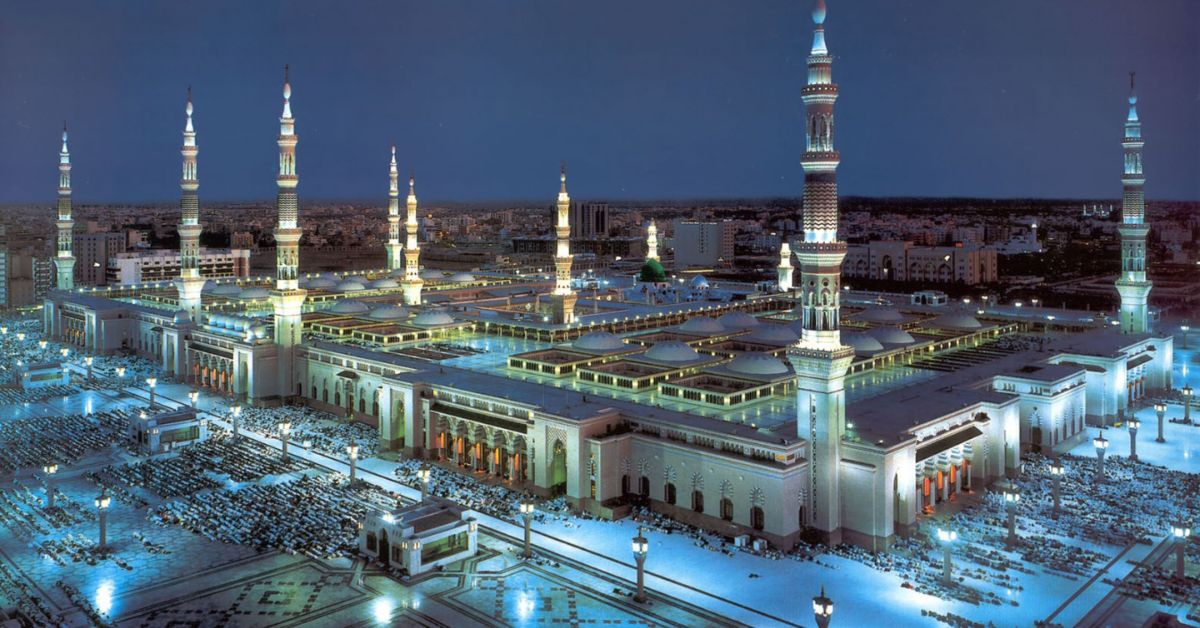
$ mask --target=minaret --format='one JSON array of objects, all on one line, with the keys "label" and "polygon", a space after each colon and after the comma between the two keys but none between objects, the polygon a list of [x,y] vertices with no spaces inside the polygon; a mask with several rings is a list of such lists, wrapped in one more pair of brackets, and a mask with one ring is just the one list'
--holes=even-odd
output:
[{"label": "minaret", "polygon": [[176,282],[180,308],[187,311],[192,322],[198,325],[202,323],[202,305],[201,296],[204,280],[200,275],[199,265],[200,259],[199,240],[202,229],[199,223],[197,156],[198,150],[192,116],[193,106],[189,86],[186,108],[186,121],[183,133],[181,191],[181,221],[178,228],[181,259],[180,275]]},{"label": "minaret", "polygon": [[394,271],[402,268],[402,246],[400,242],[400,226],[399,203],[398,174],[394,144],[391,148],[391,159],[389,171],[388,241],[385,247],[387,254],[387,266],[389,271]]},{"label": "minaret", "polygon": [[1135,73],[1130,73],[1130,83],[1129,110],[1125,124],[1123,143],[1124,155],[1122,221],[1118,229],[1121,236],[1122,266],[1121,274],[1115,284],[1120,297],[1120,328],[1125,333],[1144,333],[1149,331],[1147,307],[1148,297],[1153,284],[1147,279],[1146,264],[1146,240],[1150,227],[1144,221],[1144,178],[1142,157],[1143,141],[1141,131],[1141,125],[1136,108]]},{"label": "minaret", "polygon": [[419,255],[417,214],[418,202],[415,192],[415,180],[410,170],[409,187],[409,192],[406,200],[407,210],[405,227],[406,231],[406,243],[404,251],[405,269],[404,278],[402,284],[403,298],[406,305],[419,305],[421,301],[421,293],[423,282],[419,273]]},{"label": "minaret", "polygon": [[67,141],[68,136],[65,122],[62,134],[62,145],[60,155],[58,197],[57,205],[58,219],[56,224],[58,233],[57,252],[55,263],[57,274],[57,288],[61,290],[71,290],[75,287],[73,271],[76,261],[72,252],[73,242],[72,195],[70,176],[71,167]]},{"label": "minaret", "polygon": [[647,230],[647,249],[646,260],[659,260],[658,246],[657,229],[655,221],[652,218]]},{"label": "minaret", "polygon": [[279,153],[279,164],[277,204],[278,223],[274,233],[277,250],[276,284],[270,295],[274,312],[274,338],[278,349],[276,369],[278,380],[276,394],[285,398],[293,394],[294,380],[294,352],[301,339],[301,315],[307,292],[298,288],[299,243],[302,233],[298,225],[296,187],[298,183],[295,158],[295,149],[298,139],[294,132],[294,121],[290,106],[291,89],[287,69],[285,65],[284,101],[278,141]]},{"label": "minaret", "polygon": [[777,283],[779,291],[784,293],[789,292],[792,288],[793,267],[791,261],[792,254],[789,243],[785,240],[781,243],[780,256],[780,263],[777,269]]},{"label": "minaret", "polygon": [[797,374],[797,434],[809,439],[810,486],[808,492],[807,524],[820,532],[829,544],[839,543],[842,535],[839,474],[842,436],[845,430],[844,378],[854,356],[853,348],[841,345],[839,329],[840,267],[848,246],[837,238],[838,216],[836,174],[839,156],[833,145],[833,106],[839,90],[831,80],[832,58],[826,47],[824,34],[825,0],[818,0],[813,16],[815,26],[812,49],[808,59],[808,81],[801,93],[805,109],[806,149],[800,160],[805,173],[803,219],[804,239],[796,248],[800,265],[801,340],[788,349],[788,357]]},{"label": "minaret", "polygon": [[570,253],[570,230],[569,217],[570,199],[566,186],[565,163],[560,167],[560,191],[557,198],[556,244],[555,267],[555,286],[553,294],[554,317],[555,323],[566,324],[574,322],[574,306],[577,298],[571,288],[571,273],[572,257]]}]

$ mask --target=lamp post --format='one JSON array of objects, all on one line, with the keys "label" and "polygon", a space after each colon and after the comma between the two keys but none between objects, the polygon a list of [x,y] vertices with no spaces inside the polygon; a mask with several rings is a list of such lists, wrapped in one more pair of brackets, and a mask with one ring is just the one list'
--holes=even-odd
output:
[{"label": "lamp post", "polygon": [[290,422],[282,422],[279,426],[282,448],[282,461],[286,463],[288,460],[288,438],[291,428]]},{"label": "lamp post", "polygon": [[644,586],[644,566],[648,551],[648,544],[647,540],[643,535],[643,530],[639,525],[638,534],[632,541],[632,549],[637,567],[637,590],[634,598],[636,602],[643,603],[646,601]]},{"label": "lamp post", "polygon": [[1175,540],[1176,548],[1176,564],[1175,577],[1181,579],[1185,577],[1185,559],[1187,540],[1191,533],[1190,526],[1181,520],[1172,525],[1172,534]]},{"label": "lamp post", "polygon": [[1164,430],[1164,417],[1166,409],[1166,405],[1160,401],[1154,404],[1154,408],[1157,418],[1157,426],[1158,430],[1157,435],[1156,442],[1165,442],[1163,428]]},{"label": "lamp post", "polygon": [[952,545],[957,539],[957,532],[954,530],[939,528],[937,532],[938,538],[943,544],[944,555],[943,576],[943,582],[948,585],[952,583]]},{"label": "lamp post", "polygon": [[1127,422],[1127,426],[1130,437],[1130,455],[1129,457],[1131,461],[1138,461],[1138,458],[1136,450],[1136,439],[1138,430],[1140,427],[1140,421],[1135,418],[1130,418]]},{"label": "lamp post", "polygon": [[1103,429],[1101,429],[1096,438],[1093,439],[1098,461],[1098,466],[1095,479],[1098,484],[1104,482],[1104,462],[1105,452],[1108,446],[1108,441],[1103,434]]},{"label": "lamp post", "polygon": [[524,521],[524,540],[523,557],[527,559],[532,557],[531,544],[531,524],[534,512],[534,505],[531,499],[525,497],[518,507]]},{"label": "lamp post", "polygon": [[429,484],[431,477],[431,469],[428,463],[424,463],[417,473],[418,478],[421,484],[421,503],[425,502],[427,498]]},{"label": "lamp post", "polygon": [[351,485],[355,484],[356,478],[357,462],[359,450],[359,446],[356,444],[352,444],[347,446],[346,450],[350,460],[350,476],[349,480]]},{"label": "lamp post", "polygon": [[149,389],[149,405],[152,410],[155,405],[155,390],[157,383],[157,378],[153,377],[150,377],[145,380],[147,385]]},{"label": "lamp post", "polygon": [[1018,540],[1016,533],[1016,507],[1020,500],[1020,495],[1019,488],[1014,483],[1008,482],[1002,487],[1003,497],[1007,512],[1007,517],[1008,535],[1006,540],[1006,544],[1011,547],[1016,545]]},{"label": "lamp post", "polygon": [[110,499],[104,488],[101,492],[94,500],[94,504],[98,510],[99,528],[99,550],[106,550],[106,536],[107,514],[110,502]]},{"label": "lamp post", "polygon": [[116,368],[116,373],[119,381],[118,386],[119,388],[123,387],[123,382],[126,372],[126,367],[120,366]]},{"label": "lamp post", "polygon": [[197,408],[199,393],[196,389],[188,392],[188,397],[191,403],[192,408],[195,409]]},{"label": "lamp post", "polygon": [[51,508],[55,506],[55,497],[54,488],[52,484],[53,476],[58,472],[58,465],[56,464],[43,465],[43,473],[45,474],[46,507]]},{"label": "lamp post", "polygon": [[239,421],[242,411],[242,405],[234,405],[231,409],[232,421],[233,435],[235,439],[240,437],[239,430]]},{"label": "lamp post", "polygon": [[1190,418],[1191,408],[1191,398],[1193,395],[1193,390],[1189,385],[1185,385],[1181,390],[1183,396],[1184,410],[1184,417],[1183,419],[1185,424],[1190,424],[1191,420]]},{"label": "lamp post", "polygon": [[1049,470],[1052,480],[1052,493],[1053,505],[1052,516],[1057,518],[1060,512],[1060,498],[1061,480],[1065,473],[1065,469],[1060,460],[1056,458],[1050,464]]},{"label": "lamp post", "polygon": [[38,343],[40,349],[45,350],[47,347],[47,341],[43,340]]},{"label": "lamp post", "polygon": [[813,609],[815,618],[818,628],[828,628],[833,610],[833,601],[827,597],[823,585],[820,594],[820,595],[813,598]]},{"label": "lamp post", "polygon": [[92,382],[93,376],[93,365],[94,359],[91,355],[84,358],[84,362],[86,366],[86,381],[89,386]]},{"label": "lamp post", "polygon": [[1187,335],[1190,330],[1190,326],[1188,324],[1180,325],[1180,329],[1182,333],[1182,344],[1181,348],[1185,349],[1189,347],[1187,347]]}]

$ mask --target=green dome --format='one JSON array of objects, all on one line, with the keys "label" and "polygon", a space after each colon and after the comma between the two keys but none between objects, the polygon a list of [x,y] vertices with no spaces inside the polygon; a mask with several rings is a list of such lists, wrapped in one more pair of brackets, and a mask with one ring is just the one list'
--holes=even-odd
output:
[{"label": "green dome", "polygon": [[657,260],[648,259],[642,267],[639,274],[639,281],[645,283],[662,283],[667,281],[666,273],[663,267]]}]

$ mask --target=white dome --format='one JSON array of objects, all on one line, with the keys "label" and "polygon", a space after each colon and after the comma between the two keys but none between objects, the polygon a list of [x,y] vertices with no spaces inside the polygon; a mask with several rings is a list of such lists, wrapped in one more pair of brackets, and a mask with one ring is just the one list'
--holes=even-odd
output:
[{"label": "white dome", "polygon": [[706,289],[710,288],[709,283],[705,277],[701,275],[697,275],[691,280],[690,284],[693,289]]},{"label": "white dome", "polygon": [[360,314],[368,312],[370,308],[365,304],[356,300],[343,300],[336,303],[333,307],[329,309],[329,312],[340,314]]},{"label": "white dome", "polygon": [[396,320],[406,318],[407,312],[404,308],[393,305],[387,305],[371,310],[367,317],[376,320]]},{"label": "white dome", "polygon": [[338,292],[351,292],[364,290],[365,286],[357,280],[353,279],[348,279],[338,284],[334,290]]},{"label": "white dome", "polygon": [[723,333],[727,331],[718,321],[710,317],[699,317],[691,319],[680,325],[679,330],[685,332],[705,334],[716,334]]},{"label": "white dome", "polygon": [[227,284],[225,285],[220,285],[213,289],[212,293],[216,295],[225,296],[234,296],[239,294],[243,291],[241,287],[233,284]]},{"label": "white dome", "polygon": [[760,353],[746,353],[738,357],[728,364],[728,369],[734,372],[747,375],[759,375],[770,376],[787,374],[789,370],[787,365],[781,360],[768,354]]},{"label": "white dome", "polygon": [[716,320],[724,327],[728,329],[744,329],[760,325],[760,321],[755,317],[745,312],[738,311],[726,313]]},{"label": "white dome", "polygon": [[644,353],[645,357],[653,360],[669,362],[686,362],[694,360],[699,357],[698,353],[690,346],[680,341],[665,341],[653,345],[649,350]]},{"label": "white dome", "polygon": [[389,278],[382,278],[370,282],[368,286],[373,289],[395,288],[399,285],[396,280]]},{"label": "white dome", "polygon": [[187,324],[189,324],[191,321],[189,313],[185,310],[182,309],[175,312],[173,319],[173,324],[177,326]]},{"label": "white dome", "polygon": [[268,328],[265,324],[256,324],[251,326],[250,330],[255,339],[262,339],[267,336]]},{"label": "white dome", "polygon": [[476,278],[473,274],[465,272],[460,272],[454,274],[449,277],[449,281],[455,283],[466,283],[475,282]]},{"label": "white dome", "polygon": [[240,291],[237,298],[244,300],[251,300],[264,299],[268,298],[269,294],[265,288],[257,287],[251,287]]},{"label": "white dome", "polygon": [[865,321],[891,323],[900,322],[904,320],[903,315],[894,308],[870,308],[858,314],[857,319]]},{"label": "white dome", "polygon": [[318,277],[308,281],[308,287],[312,289],[326,289],[326,290],[334,288],[337,284],[335,280],[325,277]]},{"label": "white dome", "polygon": [[947,314],[937,318],[930,322],[933,327],[966,330],[980,329],[982,325],[978,320],[971,316],[963,314]]},{"label": "white dome", "polygon": [[761,324],[753,329],[751,333],[745,337],[747,340],[772,344],[790,344],[795,342],[800,339],[796,332],[790,326],[775,324]]},{"label": "white dome", "polygon": [[444,278],[445,274],[444,272],[439,270],[433,269],[427,269],[420,272],[420,277],[425,280],[440,280]]},{"label": "white dome", "polygon": [[428,327],[448,325],[454,322],[453,318],[444,311],[436,310],[427,310],[419,314],[411,321],[413,325]]},{"label": "white dome", "polygon": [[850,333],[842,334],[841,339],[844,344],[854,348],[856,352],[867,352],[880,351],[884,349],[883,345],[875,338],[865,333],[858,332],[856,333]]},{"label": "white dome", "polygon": [[870,331],[870,335],[877,339],[882,343],[891,344],[910,344],[915,342],[915,339],[907,332],[897,327],[888,326],[876,328]]},{"label": "white dome", "polygon": [[578,349],[588,351],[610,351],[624,348],[627,346],[620,337],[608,332],[592,332],[578,338],[572,342],[572,347]]},{"label": "white dome", "polygon": [[404,277],[406,272],[404,268],[398,268],[393,270],[388,273],[389,277],[395,278],[396,279],[400,279]]}]

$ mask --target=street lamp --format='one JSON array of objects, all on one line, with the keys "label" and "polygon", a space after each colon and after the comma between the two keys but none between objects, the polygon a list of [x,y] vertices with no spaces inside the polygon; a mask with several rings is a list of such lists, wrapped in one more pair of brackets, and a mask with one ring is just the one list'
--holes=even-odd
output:
[{"label": "street lamp", "polygon": [[832,600],[826,596],[824,588],[822,585],[820,595],[813,598],[813,610],[818,628],[828,628],[833,610],[834,606]]},{"label": "street lamp", "polygon": [[110,497],[106,494],[106,490],[102,488],[101,493],[94,500],[94,504],[98,510],[99,528],[99,550],[106,550],[106,536],[107,514],[110,502]]},{"label": "street lamp", "polygon": [[1163,402],[1159,401],[1154,404],[1154,409],[1156,413],[1157,419],[1158,434],[1157,435],[1156,442],[1165,442],[1163,429],[1164,427],[1164,417],[1166,409],[1166,406]]},{"label": "street lamp", "polygon": [[288,438],[291,428],[290,422],[284,422],[279,424],[279,428],[281,436],[282,452],[282,461],[286,463],[288,460]]},{"label": "street lamp", "polygon": [[157,378],[153,377],[148,377],[145,381],[149,389],[149,405],[152,410],[155,405],[155,388],[157,384]]},{"label": "street lamp", "polygon": [[1052,516],[1056,518],[1059,514],[1060,510],[1060,498],[1061,480],[1065,473],[1065,468],[1059,459],[1055,458],[1050,465],[1049,470],[1052,480],[1052,491],[1053,505]]},{"label": "street lamp", "polygon": [[1182,579],[1185,575],[1185,557],[1187,540],[1191,533],[1190,526],[1181,520],[1172,525],[1172,534],[1175,539],[1176,549],[1176,578]]},{"label": "street lamp", "polygon": [[1190,330],[1190,326],[1186,324],[1179,326],[1182,333],[1182,343],[1181,348],[1186,349],[1187,347],[1187,335]]},{"label": "street lamp", "polygon": [[191,403],[193,409],[197,408],[198,399],[200,394],[197,390],[193,390],[188,393],[188,397]]},{"label": "street lamp", "polygon": [[242,412],[242,405],[234,405],[231,409],[233,433],[234,438],[239,438],[238,422]]},{"label": "street lamp", "polygon": [[46,488],[46,508],[53,508],[55,505],[55,495],[52,483],[53,476],[58,472],[58,464],[49,464],[42,467],[43,472],[46,476],[45,480]]},{"label": "street lamp", "polygon": [[958,539],[957,531],[939,528],[937,532],[938,539],[942,542],[944,551],[943,582],[948,585],[952,583],[952,544]]},{"label": "street lamp", "polygon": [[1019,487],[1011,482],[1006,482],[1002,489],[1004,502],[1007,512],[1007,517],[1008,535],[1005,543],[1010,547],[1016,545],[1017,541],[1016,528],[1016,508],[1020,500],[1020,494]]},{"label": "street lamp", "polygon": [[346,450],[350,460],[350,484],[353,485],[356,480],[357,461],[359,452],[359,446],[356,444],[352,444],[347,446]]},{"label": "street lamp", "polygon": [[91,356],[86,356],[84,360],[86,367],[86,382],[90,385],[92,381],[93,373],[93,366],[94,358]]},{"label": "street lamp", "polygon": [[525,497],[519,505],[519,510],[524,522],[524,540],[523,557],[527,559],[532,557],[531,544],[531,524],[534,512],[534,505],[531,499]]},{"label": "street lamp", "polygon": [[429,464],[425,463],[420,468],[417,473],[418,478],[421,484],[421,503],[425,502],[427,498],[428,488],[431,477],[431,469]]},{"label": "street lamp", "polygon": [[1105,452],[1108,446],[1108,441],[1103,434],[1103,429],[1101,429],[1097,436],[1093,440],[1098,460],[1098,467],[1095,479],[1097,483],[1104,483],[1104,462]]},{"label": "street lamp", "polygon": [[63,347],[60,351],[61,357],[65,358],[68,356],[70,351],[69,348]]},{"label": "street lamp", "polygon": [[1140,427],[1140,421],[1135,418],[1130,418],[1127,422],[1127,426],[1130,437],[1130,453],[1129,460],[1137,462],[1138,458],[1136,450],[1136,439],[1138,430]]},{"label": "street lamp", "polygon": [[43,340],[38,343],[40,349],[44,350],[47,346],[47,341]]},{"label": "street lamp", "polygon": [[1184,410],[1184,424],[1191,424],[1190,414],[1191,412],[1191,398],[1193,395],[1193,390],[1190,385],[1186,385],[1180,390],[1183,396]]},{"label": "street lamp", "polygon": [[648,551],[648,544],[647,540],[643,535],[643,528],[639,526],[638,531],[638,535],[632,540],[632,549],[637,567],[637,590],[634,599],[640,603],[644,603],[646,599],[644,587],[644,566]]}]

